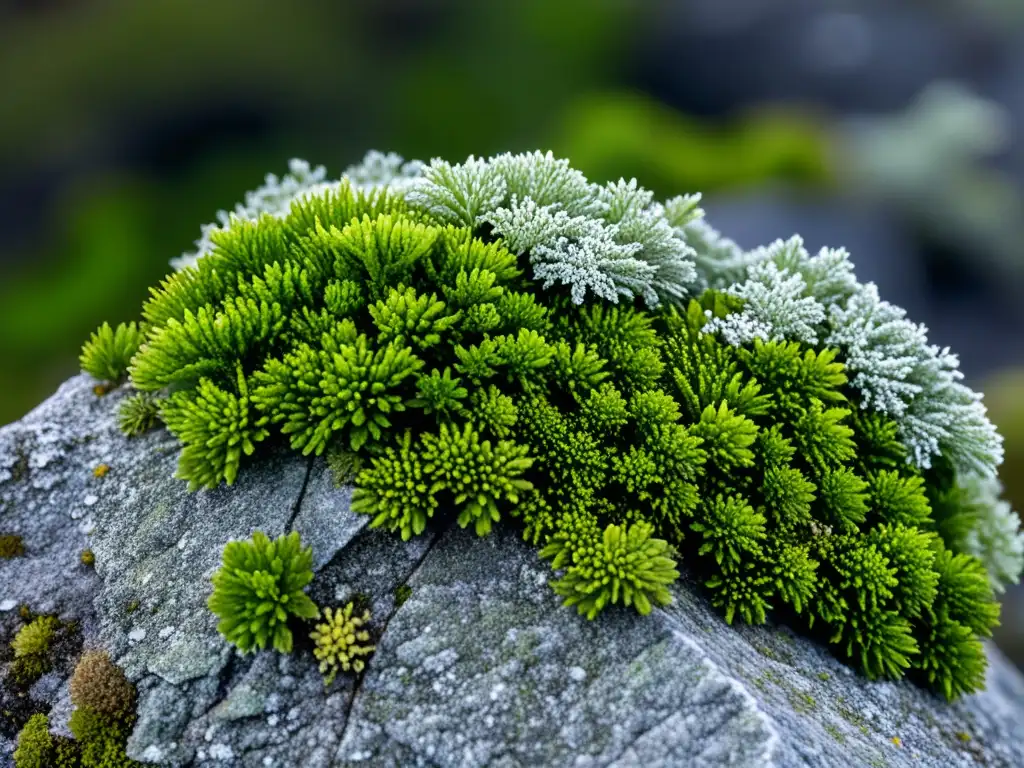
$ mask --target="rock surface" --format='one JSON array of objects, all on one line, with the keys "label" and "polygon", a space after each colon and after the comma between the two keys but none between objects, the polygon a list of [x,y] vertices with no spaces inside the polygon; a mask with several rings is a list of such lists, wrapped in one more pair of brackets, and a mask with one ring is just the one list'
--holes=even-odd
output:
[{"label": "rock surface", "polygon": [[[988,690],[951,706],[909,684],[870,683],[785,627],[728,627],[689,584],[676,585],[674,605],[645,619],[614,609],[592,623],[563,608],[545,585],[549,571],[532,550],[507,531],[482,540],[455,528],[407,542],[369,529],[348,508],[350,489],[334,487],[325,464],[282,453],[247,467],[233,488],[190,494],[173,476],[177,452],[173,439],[161,430],[127,441],[113,424],[120,391],[97,398],[88,379],[78,376],[19,423],[0,429],[0,532],[24,536],[26,557],[0,561],[0,643],[6,646],[19,624],[19,604],[79,621],[85,645],[106,647],[139,687],[138,719],[128,749],[138,759],[166,765],[279,766],[564,766],[917,766],[1024,765],[1024,678],[991,646]],[[310,593],[321,606],[361,595],[371,602],[377,651],[360,679],[342,675],[326,690],[306,642],[289,658],[269,652],[240,657],[222,642],[204,602],[225,541],[249,535],[257,527],[273,536],[295,528],[313,545],[318,571]],[[61,732],[70,712],[66,668],[43,677],[30,692]],[[0,766],[12,765],[12,725],[0,711]],[[96,553],[95,571],[80,564],[79,554],[88,546]],[[94,471],[101,463],[111,467],[101,478]]]}]

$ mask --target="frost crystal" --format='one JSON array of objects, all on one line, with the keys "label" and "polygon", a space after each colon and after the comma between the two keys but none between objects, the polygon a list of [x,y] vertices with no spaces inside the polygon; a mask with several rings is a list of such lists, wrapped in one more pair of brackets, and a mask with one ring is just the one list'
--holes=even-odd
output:
[{"label": "frost crystal", "polygon": [[570,166],[568,160],[555,158],[552,152],[543,153],[536,151],[531,153],[521,154],[504,153],[496,156],[489,161],[492,168],[505,181],[507,194],[522,199],[529,198],[541,206],[557,206],[571,215],[593,215],[601,212],[601,203],[592,195],[592,186],[583,174]]},{"label": "frost crystal", "polygon": [[422,178],[410,187],[406,197],[410,204],[423,210],[443,222],[473,227],[481,220],[481,216],[494,210],[502,204],[506,196],[506,182],[486,160],[471,156],[463,163],[454,165],[438,158],[433,159],[429,165],[424,167]]},{"label": "frost crystal", "polygon": [[985,564],[994,590],[999,593],[1004,592],[1006,587],[1017,583],[1024,568],[1024,534],[1020,530],[1020,518],[1007,502],[1000,499],[1003,489],[998,479],[973,476],[963,481],[962,485],[968,495],[968,504],[978,510],[978,517],[972,529],[968,532],[964,545],[965,551],[977,557]]},{"label": "frost crystal", "polygon": [[704,210],[698,206],[702,196],[698,193],[674,197],[667,201],[662,208],[662,214],[669,225],[674,229],[677,236],[687,244],[694,264],[695,274],[690,286],[690,294],[698,295],[709,288],[722,290],[745,279],[747,269],[752,262],[752,258],[732,240],[724,237],[706,222]]},{"label": "frost crystal", "polygon": [[825,343],[844,350],[852,385],[860,392],[865,406],[889,414],[900,424],[900,437],[909,447],[914,464],[929,468],[935,455],[946,454],[960,471],[992,476],[1002,460],[1002,441],[986,414],[980,395],[963,384],[958,358],[949,351],[928,343],[926,328],[906,319],[906,311],[880,299],[876,286],[869,283],[861,287],[845,305],[833,305],[830,309],[830,331]]},{"label": "frost crystal", "polygon": [[406,162],[402,156],[393,152],[384,153],[372,149],[364,157],[361,163],[349,166],[342,175],[356,185],[364,187],[382,187],[387,186],[393,189],[405,189],[422,175],[423,164],[415,160]]},{"label": "frost crystal", "polygon": [[756,338],[796,340],[813,345],[818,343],[818,328],[825,319],[825,309],[815,298],[806,295],[808,286],[802,275],[778,267],[774,261],[767,260],[750,267],[747,281],[733,286],[728,292],[746,301],[742,311],[708,323],[704,330],[709,333],[722,332],[731,345],[746,344]]}]

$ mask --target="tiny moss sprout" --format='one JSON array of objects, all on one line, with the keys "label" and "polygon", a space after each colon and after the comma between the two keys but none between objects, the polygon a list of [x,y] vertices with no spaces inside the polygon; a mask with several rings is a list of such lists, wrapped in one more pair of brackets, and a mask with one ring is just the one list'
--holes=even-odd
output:
[{"label": "tiny moss sprout", "polygon": [[80,361],[83,370],[102,382],[115,383],[125,379],[131,359],[138,350],[144,338],[144,332],[134,323],[120,323],[115,329],[105,322],[92,336],[83,348]]},{"label": "tiny moss sprout", "polygon": [[330,686],[339,671],[360,673],[364,669],[365,661],[375,649],[374,645],[369,645],[370,635],[366,627],[370,619],[370,613],[365,609],[361,615],[354,615],[354,602],[349,602],[343,608],[333,609],[329,607],[324,610],[324,622],[317,625],[310,635],[315,644],[314,654],[319,663],[320,672],[325,675],[325,684]]},{"label": "tiny moss sprout", "polygon": [[138,436],[152,429],[159,422],[159,399],[149,393],[136,393],[124,399],[120,404],[118,411],[118,425],[121,432],[128,437]]}]

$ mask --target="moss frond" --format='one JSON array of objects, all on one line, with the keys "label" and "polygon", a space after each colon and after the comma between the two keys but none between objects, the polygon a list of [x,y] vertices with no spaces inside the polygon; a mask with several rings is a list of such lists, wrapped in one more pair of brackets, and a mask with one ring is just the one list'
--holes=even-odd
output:
[{"label": "moss frond", "polygon": [[121,403],[118,410],[118,427],[125,436],[130,437],[141,435],[156,426],[160,419],[160,401],[150,393],[138,393],[124,399]]},{"label": "moss frond", "polygon": [[541,552],[541,556],[555,557],[555,568],[564,563],[567,567],[565,575],[553,584],[556,593],[564,597],[566,605],[575,605],[580,613],[592,618],[606,606],[620,603],[626,606],[634,605],[639,613],[646,616],[654,605],[666,605],[671,599],[667,586],[679,576],[667,542],[653,537],[653,527],[645,523],[634,523],[627,530],[611,524],[599,535],[596,526],[585,525],[585,530],[556,535],[551,543]]},{"label": "moss frond", "polygon": [[99,381],[120,382],[126,377],[133,357],[141,346],[144,336],[137,323],[120,323],[114,330],[108,323],[104,323],[90,338],[83,347],[80,359],[81,369]]},{"label": "moss frond", "polygon": [[222,566],[212,575],[214,590],[208,601],[209,608],[219,618],[218,631],[244,653],[273,646],[280,653],[290,653],[292,649],[292,634],[287,623],[290,616],[306,619],[318,618],[319,610],[303,590],[313,578],[311,547],[303,548],[298,534],[294,532],[271,541],[263,532],[257,530],[250,541],[230,541],[224,549]]}]

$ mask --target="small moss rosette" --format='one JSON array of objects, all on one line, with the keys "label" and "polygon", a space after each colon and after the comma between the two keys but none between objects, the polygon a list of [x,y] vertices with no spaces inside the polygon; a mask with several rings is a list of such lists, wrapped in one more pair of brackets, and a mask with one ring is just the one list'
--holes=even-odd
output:
[{"label": "small moss rosette", "polygon": [[[764,622],[771,613],[824,642],[869,677],[899,678],[906,674],[951,698],[984,685],[985,656],[980,643],[998,620],[996,594],[1019,577],[1024,561],[1018,517],[998,496],[1002,444],[977,394],[964,385],[955,355],[929,342],[926,331],[857,277],[845,249],[809,253],[798,236],[747,252],[706,224],[696,194],[659,202],[633,179],[599,185],[548,152],[425,164],[373,152],[335,182],[299,163],[285,179],[270,178],[231,213],[205,228],[197,248],[151,293],[138,326],[100,330],[82,355],[87,371],[111,381],[127,375],[140,396],[121,415],[128,434],[143,430],[154,410],[183,446],[177,474],[195,489],[232,483],[265,444],[286,440],[295,451],[357,468],[352,508],[406,539],[450,522],[486,535],[497,525],[514,525],[556,569],[553,589],[589,618],[616,604],[646,613],[671,601],[671,585],[684,567],[698,578],[727,621]],[[286,617],[311,613],[297,581],[262,554],[235,548],[211,603],[227,636],[246,647],[291,647]]]},{"label": "small moss rosette", "polygon": [[311,547],[302,547],[299,535],[294,532],[271,541],[262,531],[256,531],[250,540],[228,542],[223,552],[223,564],[213,575],[213,592],[208,601],[209,608],[219,618],[218,631],[244,653],[271,647],[282,653],[291,653],[294,637],[288,623],[290,619],[316,619],[320,611],[303,590],[313,579]]}]

